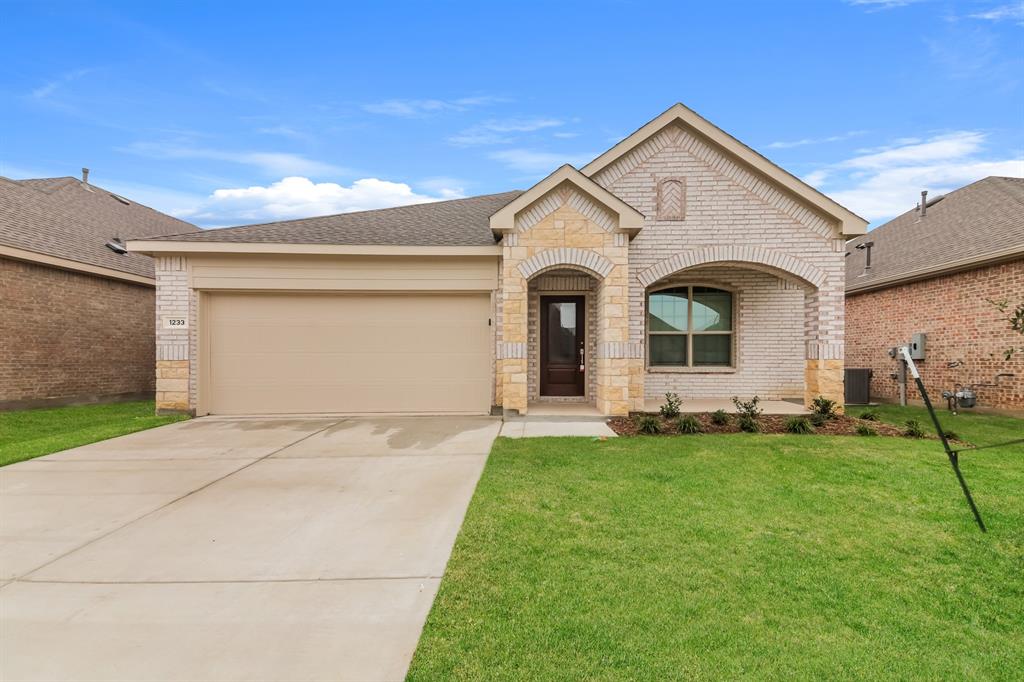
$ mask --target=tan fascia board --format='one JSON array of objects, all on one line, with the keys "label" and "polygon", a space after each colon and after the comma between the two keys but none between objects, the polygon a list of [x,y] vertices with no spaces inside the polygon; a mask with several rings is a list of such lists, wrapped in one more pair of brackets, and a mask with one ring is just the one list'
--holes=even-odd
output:
[{"label": "tan fascia board", "polygon": [[846,295],[859,294],[941,276],[1001,263],[1019,258],[1024,258],[1024,245],[1016,245],[1011,247],[979,257],[972,257],[906,272],[872,281],[861,285],[847,286]]},{"label": "tan fascia board", "polygon": [[582,168],[581,172],[589,178],[635,148],[668,125],[676,121],[681,122],[747,165],[807,203],[836,218],[840,223],[840,230],[843,236],[850,237],[866,234],[868,222],[772,162],[682,104],[679,102]]},{"label": "tan fascia board", "polygon": [[563,182],[569,182],[618,215],[619,230],[635,235],[643,228],[645,217],[638,211],[592,180],[569,164],[565,164],[490,217],[490,228],[497,233],[505,233],[514,230],[515,216]]},{"label": "tan fascia board", "polygon": [[377,245],[346,245],[279,243],[220,242],[154,240],[127,240],[126,245],[129,251],[150,255],[161,254],[232,254],[332,255],[411,256],[501,256],[501,245],[487,246],[399,246]]},{"label": "tan fascia board", "polygon": [[75,261],[8,246],[0,245],[0,257],[4,257],[92,275],[155,287],[155,279],[100,266],[96,266]]}]

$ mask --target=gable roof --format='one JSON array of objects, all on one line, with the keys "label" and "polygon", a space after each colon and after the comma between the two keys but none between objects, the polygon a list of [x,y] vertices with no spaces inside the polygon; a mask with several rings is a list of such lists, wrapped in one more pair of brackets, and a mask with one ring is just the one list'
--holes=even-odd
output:
[{"label": "gable roof", "polygon": [[[151,241],[168,241],[178,243],[236,243],[392,246],[494,246],[496,242],[489,226],[490,216],[520,195],[520,190],[502,193],[413,205],[251,225],[206,230],[188,234],[163,236]],[[146,251],[147,247],[133,244],[131,248]]]},{"label": "gable roof", "polygon": [[559,185],[565,182],[570,183],[603,205],[618,216],[619,229],[635,234],[644,226],[644,215],[633,208],[570,165],[566,164],[520,195],[490,217],[490,228],[496,232],[508,232],[514,229],[515,215]]},{"label": "gable roof", "polygon": [[137,254],[119,254],[105,246],[115,236],[123,241],[133,238],[149,238],[172,232],[196,232],[196,226],[119,196],[97,185],[87,185],[72,177],[14,180],[0,176],[0,246],[5,254],[55,265],[62,261],[91,268],[99,274],[103,271],[126,274],[136,278],[152,279],[154,275],[153,261],[148,257]]},{"label": "gable roof", "polygon": [[841,232],[844,236],[860,235],[865,233],[868,222],[801,180],[786,171],[682,104],[677,103],[582,168],[581,172],[586,176],[591,177],[672,123],[678,121],[708,140],[718,147],[804,202],[839,221]]},{"label": "gable roof", "polygon": [[[846,293],[867,291],[1005,260],[1024,257],[1024,179],[992,176],[929,201],[923,219],[917,207],[847,243],[846,272]],[[866,242],[873,242],[871,253],[872,268],[865,270],[866,251],[855,247]]]}]

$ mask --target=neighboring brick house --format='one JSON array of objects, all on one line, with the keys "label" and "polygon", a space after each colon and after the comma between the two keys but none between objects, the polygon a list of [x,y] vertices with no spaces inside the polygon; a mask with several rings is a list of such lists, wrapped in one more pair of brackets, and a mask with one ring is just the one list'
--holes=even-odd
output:
[{"label": "neighboring brick house", "polygon": [[688,399],[726,399],[734,395],[807,403],[820,394],[842,401],[844,341],[844,245],[847,238],[865,233],[865,221],[773,164],[682,105],[674,106],[580,170],[564,165],[529,190],[413,206],[205,231],[191,235],[130,242],[129,249],[157,258],[158,315],[167,322],[157,329],[157,409],[198,413],[485,413],[494,409],[523,415],[550,402],[580,402],[607,416],[642,409],[671,390]]},{"label": "neighboring brick house", "polygon": [[154,276],[152,258],[123,251],[124,240],[195,231],[197,227],[135,203],[102,188],[71,177],[19,180],[0,177],[0,409],[4,409],[153,396],[154,384]]},{"label": "neighboring brick house", "polygon": [[[916,362],[933,402],[941,402],[941,391],[953,389],[954,384],[997,384],[978,388],[978,406],[1012,410],[1024,410],[1024,352],[1006,361],[1004,350],[1023,345],[1020,335],[1012,331],[1004,315],[987,301],[1008,301],[1015,306],[1024,301],[1024,178],[990,177],[929,201],[860,237],[847,244],[846,274],[847,366],[872,369],[871,394],[876,400],[897,401],[900,387],[892,375],[898,364],[886,354],[889,348],[908,342],[913,334],[926,333],[925,359]],[[920,400],[913,381],[908,382],[908,398]],[[995,378],[1000,373],[1013,373],[1014,377]]]}]

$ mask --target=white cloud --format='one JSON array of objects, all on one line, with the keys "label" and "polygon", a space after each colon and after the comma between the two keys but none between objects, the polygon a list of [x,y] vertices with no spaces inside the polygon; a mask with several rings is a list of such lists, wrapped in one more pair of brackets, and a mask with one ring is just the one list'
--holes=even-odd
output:
[{"label": "white cloud", "polygon": [[260,134],[271,135],[275,135],[295,139],[299,139],[303,140],[310,139],[309,135],[294,128],[286,125],[271,126],[259,128],[255,131]]},{"label": "white cloud", "polygon": [[516,119],[488,120],[466,129],[459,133],[448,138],[449,143],[459,146],[472,146],[507,143],[513,141],[514,137],[509,134],[531,132],[564,125],[563,121],[551,118],[520,118]]},{"label": "white cloud", "polygon": [[866,150],[854,157],[810,172],[803,179],[808,183],[824,191],[835,200],[872,222],[887,219],[913,208],[921,190],[927,190],[934,197],[991,175],[1024,177],[1024,154],[1019,153],[1001,158],[983,158],[987,135],[978,131],[958,131],[922,139],[903,139],[899,143],[883,148]]},{"label": "white cloud", "polygon": [[585,164],[598,155],[591,153],[568,153],[548,152],[529,149],[511,149],[492,153],[489,157],[504,164],[512,169],[529,174],[548,173],[552,172],[560,166],[567,163],[579,167]]},{"label": "white cloud", "polygon": [[222,161],[255,167],[270,175],[282,176],[289,175],[334,175],[347,173],[346,169],[327,163],[307,158],[301,155],[292,153],[255,151],[239,152],[191,146],[186,144],[138,142],[118,150],[150,158],[163,159],[200,159]]},{"label": "white cloud", "polygon": [[506,101],[504,98],[486,95],[466,97],[451,100],[433,99],[392,99],[374,103],[364,104],[362,108],[368,112],[377,114],[409,118],[420,117],[447,111],[463,111],[472,107],[486,106]]},{"label": "white cloud", "polygon": [[867,169],[881,169],[900,164],[912,164],[945,159],[963,158],[980,150],[985,142],[985,134],[977,131],[959,131],[943,135],[936,136],[928,140],[893,146],[854,157],[842,163],[843,167]]},{"label": "white cloud", "polygon": [[96,70],[88,67],[69,71],[31,91],[30,95],[33,99],[44,100],[48,98],[64,85],[80,78]]},{"label": "white cloud", "polygon": [[799,140],[787,141],[776,141],[765,146],[769,149],[785,149],[841,141],[865,134],[867,131],[855,130],[836,135],[819,138],[804,138]]},{"label": "white cloud", "polygon": [[889,9],[906,6],[927,0],[846,0],[847,4],[855,6],[863,6],[872,10]]},{"label": "white cloud", "polygon": [[181,217],[206,224],[225,225],[309,217],[429,202],[461,196],[456,189],[441,188],[436,196],[414,192],[408,184],[371,178],[358,179],[348,186],[330,182],[316,183],[306,177],[292,176],[266,186],[217,189],[199,206]]},{"label": "white cloud", "polygon": [[992,21],[997,22],[1007,20],[1013,21],[1024,26],[1024,1],[996,6],[988,10],[968,15],[972,18]]}]

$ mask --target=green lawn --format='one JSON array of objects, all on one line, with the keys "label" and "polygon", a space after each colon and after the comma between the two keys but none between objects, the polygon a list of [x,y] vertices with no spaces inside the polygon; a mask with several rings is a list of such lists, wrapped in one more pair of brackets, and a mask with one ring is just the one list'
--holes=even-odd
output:
[{"label": "green lawn", "polygon": [[[945,430],[953,432],[962,439],[976,446],[1007,441],[1024,437],[1024,420],[998,415],[974,412],[970,410],[963,410],[957,415],[952,414],[945,408],[945,401],[941,401],[941,406],[936,406],[936,411]],[[847,413],[851,416],[857,417],[867,409],[876,410],[883,421],[902,425],[908,419],[917,419],[930,435],[934,435],[934,429],[927,410],[923,407],[884,404],[869,408],[862,406],[847,406]]]},{"label": "green lawn", "polygon": [[[883,438],[736,434],[608,439],[498,439],[477,490],[408,675],[411,680],[831,679],[1020,679],[1024,650],[1024,447],[997,449],[964,456],[962,466],[990,530],[986,535],[978,531],[938,442]],[[971,415],[956,422],[965,437],[994,442],[981,418]],[[1019,431],[1023,421],[1005,420],[999,427]],[[886,411],[888,417],[900,423],[908,417]]]},{"label": "green lawn", "polygon": [[45,409],[0,412],[0,466],[78,446],[178,421],[186,417],[180,416],[154,416],[154,401],[131,402],[85,405]]}]

